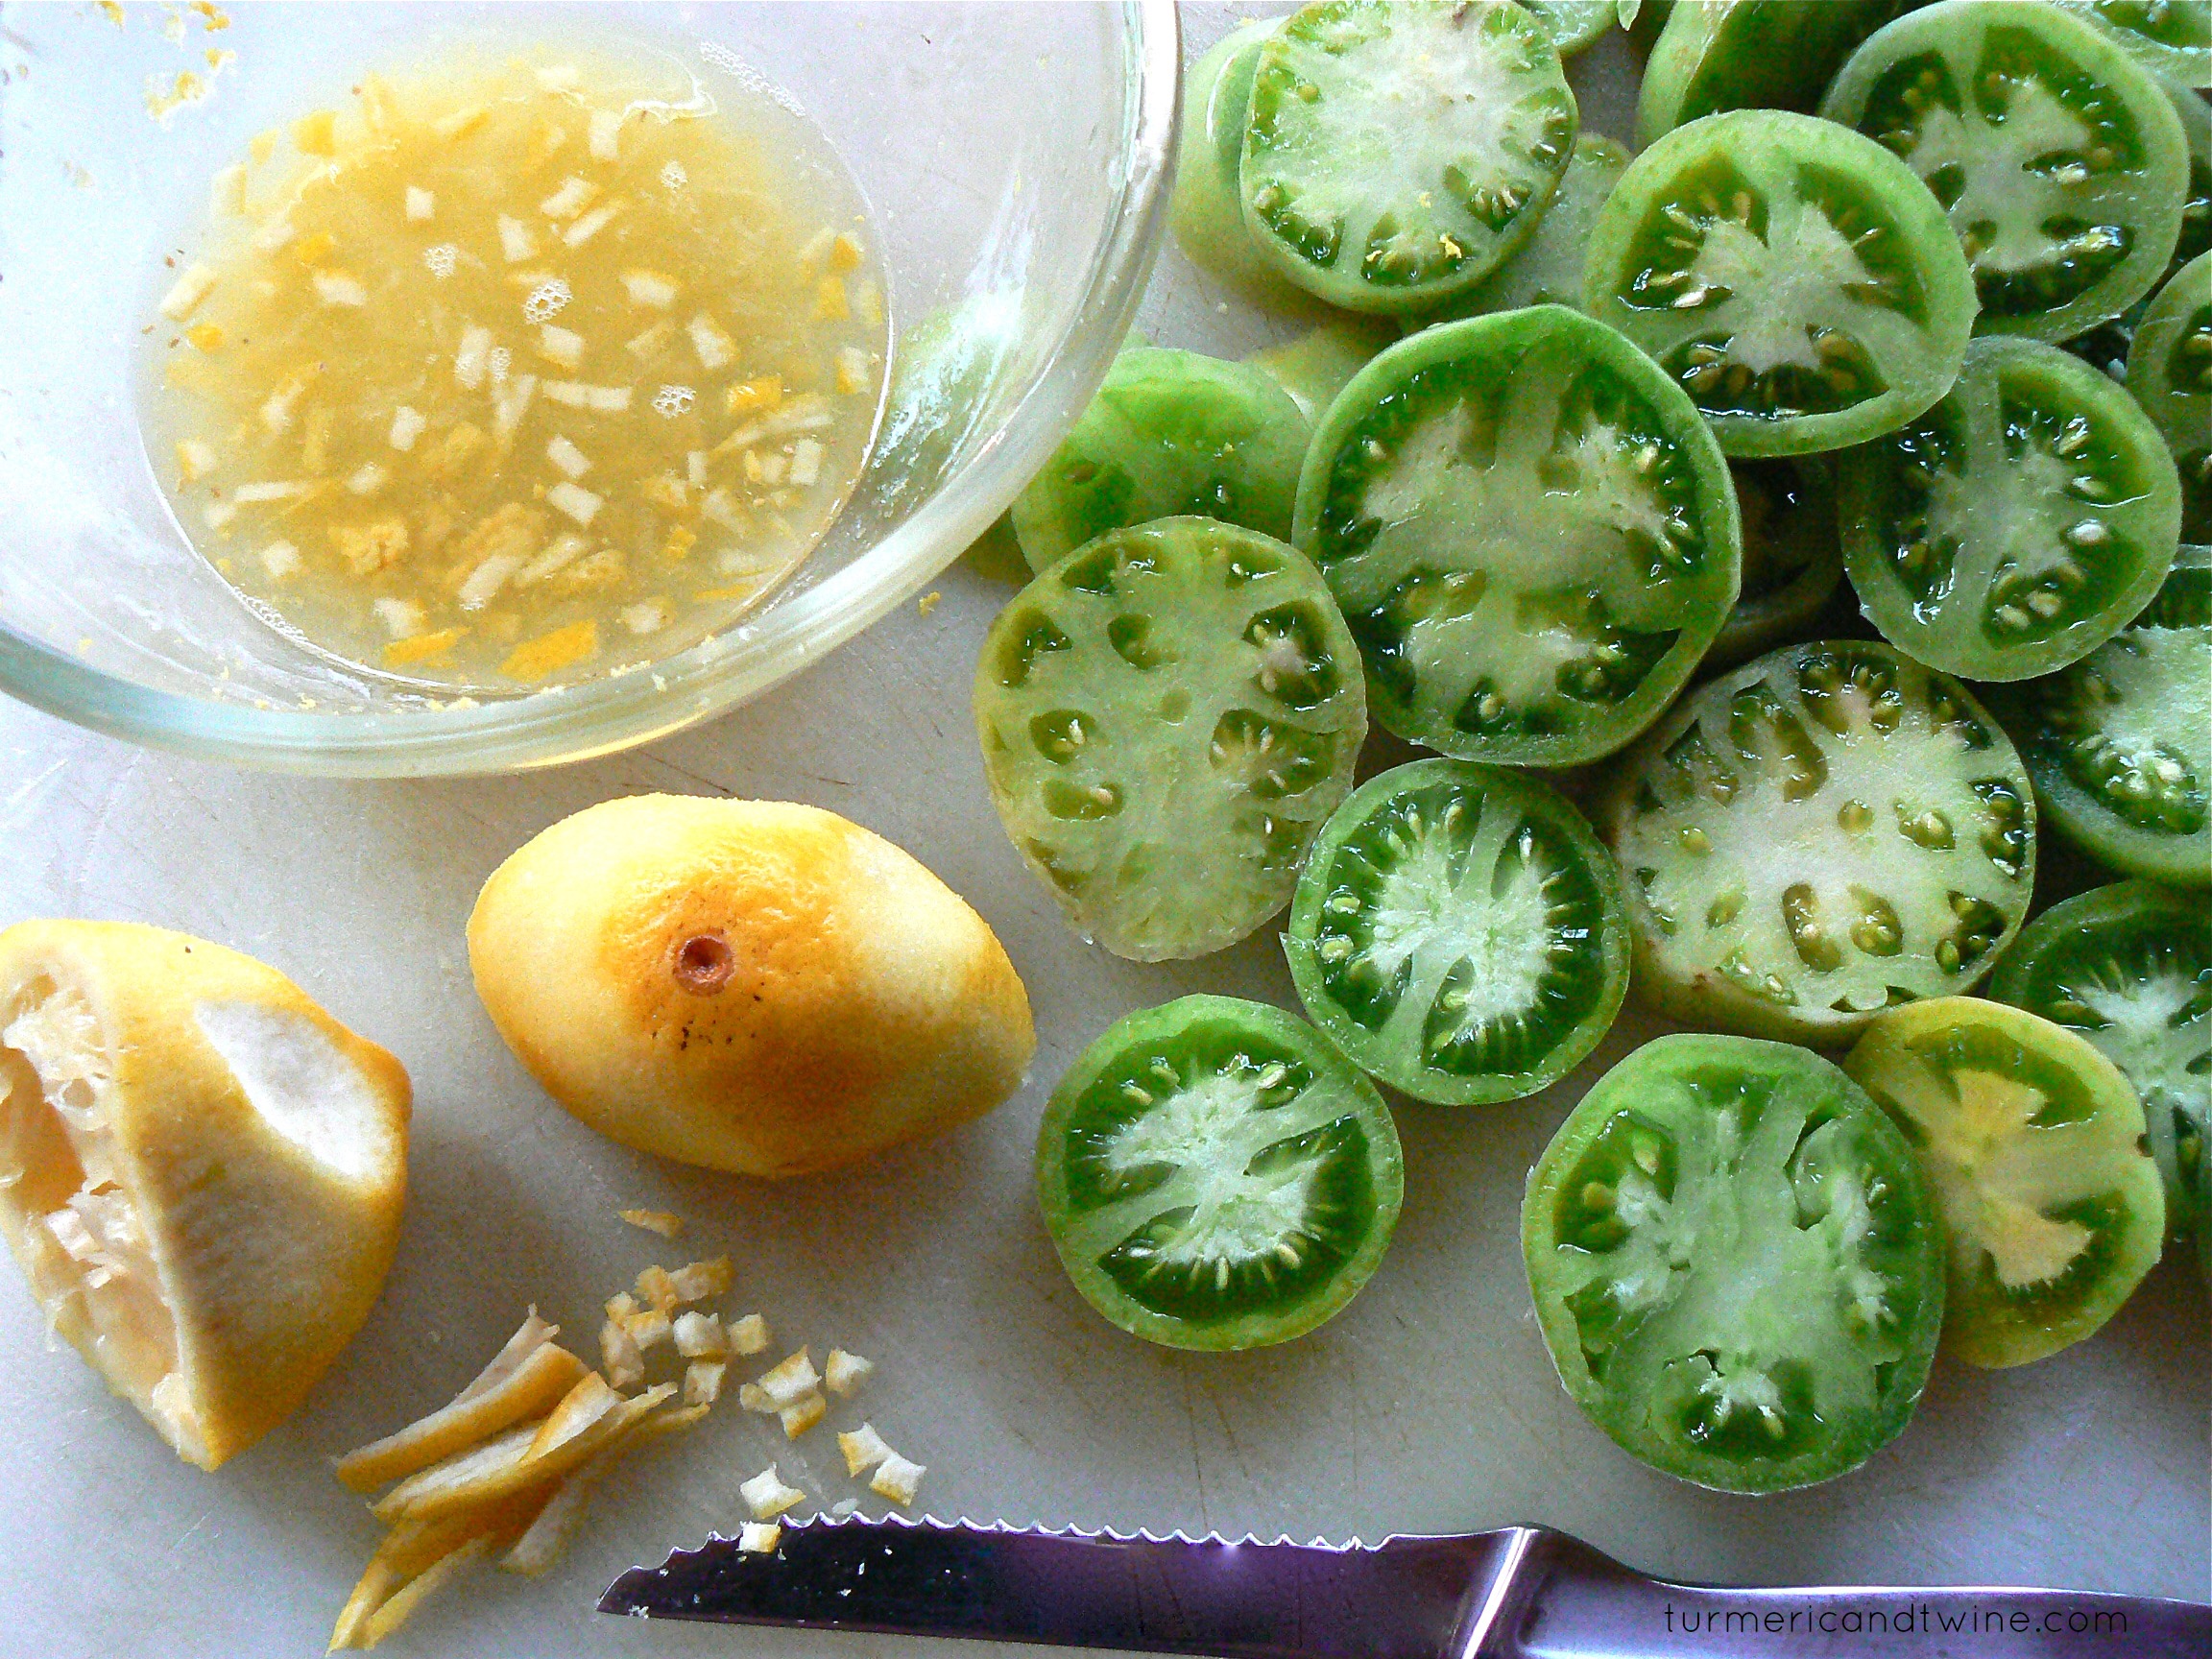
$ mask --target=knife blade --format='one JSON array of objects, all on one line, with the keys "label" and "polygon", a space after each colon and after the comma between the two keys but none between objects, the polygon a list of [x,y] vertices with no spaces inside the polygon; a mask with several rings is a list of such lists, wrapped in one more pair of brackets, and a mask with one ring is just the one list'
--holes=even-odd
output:
[{"label": "knife blade", "polygon": [[1721,1589],[1651,1580],[1563,1533],[1529,1527],[1454,1536],[1394,1536],[1371,1547],[1205,1538],[822,1518],[785,1527],[774,1553],[748,1552],[722,1537],[617,1577],[598,1605],[611,1614],[769,1626],[976,1639],[1242,1659],[1856,1659],[1871,1651],[1907,1659],[2200,1659],[2212,1654],[2212,1606],[2089,1593],[2008,1588]]}]

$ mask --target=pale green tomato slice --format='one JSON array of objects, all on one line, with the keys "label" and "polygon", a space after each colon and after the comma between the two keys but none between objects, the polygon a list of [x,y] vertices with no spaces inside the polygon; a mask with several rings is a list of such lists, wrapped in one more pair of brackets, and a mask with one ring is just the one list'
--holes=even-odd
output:
[{"label": "pale green tomato slice", "polygon": [[1883,28],[1853,54],[1822,101],[1821,115],[1878,138],[1924,180],[1942,205],[1971,265],[1981,305],[1974,328],[2058,343],[2122,313],[2157,284],[2177,243],[2188,173],[2188,149],[2180,121],[2159,83],[2096,28],[2051,7],[2006,0],[1941,0]]},{"label": "pale green tomato slice", "polygon": [[1551,203],[1530,240],[1484,281],[1437,311],[1403,320],[1407,332],[1456,318],[1550,303],[1580,308],[1583,303],[1583,276],[1590,235],[1599,213],[1631,159],[1628,150],[1614,140],[1585,132],[1577,137],[1570,162]]},{"label": "pale green tomato slice", "polygon": [[1743,527],[1742,594],[1701,665],[1707,671],[1732,666],[1780,645],[1808,637],[1841,580],[1843,570],[1832,464],[1824,457],[1783,457],[1729,464]]},{"label": "pale green tomato slice", "polygon": [[2212,1131],[2212,914],[2201,898],[2145,881],[2127,881],[2079,894],[2046,910],[2027,926],[2002,959],[1988,994],[2079,1033],[2115,1064],[2136,1091],[2146,1117],[2151,1151],[2165,1183],[2170,1237],[2212,1225],[2212,1213],[2200,1213],[2197,1191]]},{"label": "pale green tomato slice", "polygon": [[1029,565],[1038,571],[1109,530],[1176,516],[1205,516],[1286,540],[1310,425],[1293,401],[1270,377],[1253,367],[1174,349],[1138,349],[1120,353],[1084,414],[1011,508],[1014,526]]},{"label": "pale green tomato slice", "polygon": [[1567,1393],[1623,1448],[1655,1470],[1719,1490],[1766,1494],[1808,1485],[1852,1470],[1905,1429],[1926,1383],[1942,1324],[1945,1288],[1940,1227],[1933,1196],[1902,1134],[1839,1068],[1800,1047],[1736,1037],[1678,1033],[1645,1044],[1598,1080],[1563,1123],[1532,1171],[1523,1206],[1522,1241],[1539,1326]]},{"label": "pale green tomato slice", "polygon": [[1009,837],[1079,930],[1119,956],[1144,961],[1199,956],[1245,937],[1288,901],[1312,836],[1347,794],[1367,721],[1358,652],[1317,570],[1292,548],[1257,533],[1203,518],[1179,517],[1106,534],[1034,579],[995,620],[977,667],[974,700],[987,780]]},{"label": "pale green tomato slice", "polygon": [[1262,42],[1280,26],[1281,18],[1262,18],[1239,26],[1201,56],[1186,73],[1182,111],[1182,136],[1169,209],[1169,223],[1177,242],[1192,264],[1265,308],[1295,311],[1311,308],[1311,297],[1282,276],[1256,244],[1244,221],[1238,179],[1253,82]]},{"label": "pale green tomato slice", "polygon": [[1691,693],[1623,758],[1594,818],[1621,866],[1635,949],[1633,982],[1640,996],[1679,1021],[1817,1045],[1846,1043],[1886,1006],[1971,989],[2022,924],[2033,886],[2035,815],[2027,774],[2006,734],[1956,681],[1923,668],[1881,642],[1840,641],[1787,647],[1715,679]]},{"label": "pale green tomato slice", "polygon": [[1445,758],[1396,767],[1362,785],[1330,819],[1301,878],[1283,946],[1308,1016],[1364,1070],[1421,1100],[1462,1105],[1519,1098],[1545,1089],[1584,1058],[1610,1027],[1626,987],[1628,939],[1613,863],[1576,808],[1527,773]]},{"label": "pale green tomato slice", "polygon": [[2121,47],[2148,68],[2193,87],[2212,86],[2212,7],[2203,0],[2053,0],[2062,9],[2086,18],[2109,35]]},{"label": "pale green tomato slice", "polygon": [[1833,124],[1791,112],[1745,109],[1708,116],[1668,133],[1630,165],[1601,210],[1591,237],[1584,290],[1589,314],[1621,329],[1685,388],[1731,457],[1811,453],[1866,441],[1920,413],[1949,390],[1971,332],[1974,297],[1966,263],[1936,203],[1897,159],[1872,141]]},{"label": "pale green tomato slice", "polygon": [[2131,620],[2155,594],[2173,561],[2181,520],[2179,480],[2157,431],[2127,393],[2103,374],[2058,348],[2001,335],[1975,340],[1955,387],[1941,402],[1897,430],[1844,456],[1840,491],[1844,560],[1866,614],[1889,641],[1929,666],[1980,681],[2009,682],[2049,674],[2087,655]]},{"label": "pale green tomato slice", "polygon": [[2145,312],[2127,358],[2127,385],[2165,438],[2179,469],[2184,500],[2184,532],[2194,540],[2212,536],[2212,252],[2200,254],[2169,280]]},{"label": "pale green tomato slice", "polygon": [[2052,676],[1996,689],[1992,700],[2028,765],[2046,822],[2099,861],[2122,873],[2200,889],[2212,884],[2212,549],[2184,545],[2157,596],[2130,625],[2079,663]]},{"label": "pale green tomato slice", "polygon": [[1811,112],[1838,69],[1865,37],[1916,2],[1912,0],[1692,0],[1668,12],[1644,71],[1637,114],[1637,141],[1647,147],[1674,128],[1706,115],[1736,108],[1760,108]]},{"label": "pale green tomato slice", "polygon": [[1872,1023],[1843,1062],[1845,1070],[1897,1121],[1918,1155],[1942,1213],[1949,1258],[1944,1346],[1964,1361],[1982,1367],[2009,1367],[2048,1357],[2092,1334],[2116,1312],[2161,1253],[2166,1219],[2159,1169],[2144,1148],[2145,1119],[2133,1089],[2112,1063],[2081,1037],[2025,1011],[1975,998],[1939,998],[1889,1011]]},{"label": "pale green tomato slice", "polygon": [[1593,45],[1617,23],[1619,12],[1619,0],[1517,0],[1534,15],[1563,59],[1577,55]]},{"label": "pale green tomato slice", "polygon": [[1301,472],[1295,537],[1323,568],[1364,655],[1377,719],[1397,734],[1463,758],[1525,764],[1571,764],[1615,751],[1656,717],[1693,671],[1737,596],[1739,539],[1734,497],[1717,445],[1684,395],[1617,333],[1563,307],[1544,306],[1445,324],[1398,342],[1358,373],[1323,417]]},{"label": "pale green tomato slice", "polygon": [[1290,397],[1309,423],[1314,422],[1359,370],[1398,335],[1386,321],[1358,316],[1340,316],[1314,327],[1287,342],[1251,353],[1245,363],[1273,378]]},{"label": "pale green tomato slice", "polygon": [[1239,170],[1245,223],[1284,277],[1329,302],[1353,310],[1396,313],[1431,307],[1479,280],[1527,239],[1550,202],[1573,147],[1578,116],[1555,49],[1531,14],[1506,0],[1322,0],[1298,12],[1262,46]]}]

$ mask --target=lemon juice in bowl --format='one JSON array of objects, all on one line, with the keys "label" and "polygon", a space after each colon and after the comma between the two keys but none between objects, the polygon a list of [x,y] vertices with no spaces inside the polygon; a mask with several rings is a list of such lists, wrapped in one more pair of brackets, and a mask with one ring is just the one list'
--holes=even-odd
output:
[{"label": "lemon juice in bowl", "polygon": [[752,77],[706,86],[655,55],[565,40],[355,83],[348,100],[260,134],[212,180],[204,220],[150,294],[142,418],[151,464],[185,535],[261,619],[311,650],[427,687],[496,694],[621,671],[690,645],[730,625],[795,570],[833,521],[862,469],[881,407],[890,326],[877,238],[858,188],[812,124]]}]

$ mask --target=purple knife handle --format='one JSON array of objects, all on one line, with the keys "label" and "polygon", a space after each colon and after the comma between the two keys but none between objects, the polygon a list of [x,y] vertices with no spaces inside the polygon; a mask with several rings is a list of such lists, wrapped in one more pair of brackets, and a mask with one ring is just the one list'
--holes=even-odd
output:
[{"label": "purple knife handle", "polygon": [[1645,1578],[1565,1534],[1527,1528],[1487,1594],[1467,1610],[1451,1659],[2205,1659],[2212,1654],[2212,1605],[2099,1594],[2003,1588],[1904,1588],[1723,1589],[1679,1585]]}]

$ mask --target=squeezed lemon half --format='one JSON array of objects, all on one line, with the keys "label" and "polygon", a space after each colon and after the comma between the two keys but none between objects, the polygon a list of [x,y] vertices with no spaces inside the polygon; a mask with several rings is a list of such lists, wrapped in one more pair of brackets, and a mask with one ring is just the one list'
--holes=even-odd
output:
[{"label": "squeezed lemon half", "polygon": [[395,1251],[404,1198],[410,1082],[393,1055],[346,1029],[274,969],[218,945],[147,926],[32,920],[0,931],[0,1225],[48,1321],[188,1462],[212,1470],[286,1418],[355,1334],[378,1294]]}]

